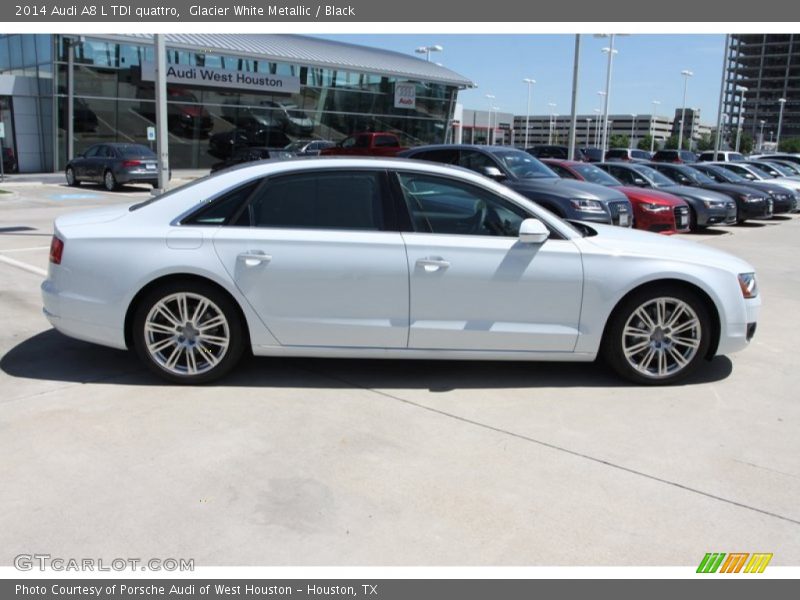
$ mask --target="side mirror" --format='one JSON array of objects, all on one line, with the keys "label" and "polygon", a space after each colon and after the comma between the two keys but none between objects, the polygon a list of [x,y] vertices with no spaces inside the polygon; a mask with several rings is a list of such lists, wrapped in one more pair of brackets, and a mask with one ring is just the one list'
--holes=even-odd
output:
[{"label": "side mirror", "polygon": [[633,182],[635,186],[642,187],[646,187],[647,185],[647,181],[641,178],[635,178]]},{"label": "side mirror", "polygon": [[545,242],[548,238],[550,233],[546,226],[540,221],[534,218],[529,218],[522,221],[519,232],[519,242],[527,244],[540,244]]},{"label": "side mirror", "polygon": [[506,178],[502,171],[496,167],[492,166],[486,166],[481,169],[481,173],[486,176],[494,180],[498,181],[502,180]]}]

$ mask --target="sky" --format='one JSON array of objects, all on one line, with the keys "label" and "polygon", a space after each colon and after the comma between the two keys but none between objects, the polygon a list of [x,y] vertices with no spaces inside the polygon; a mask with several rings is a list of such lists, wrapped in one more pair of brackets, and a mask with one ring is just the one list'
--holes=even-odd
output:
[{"label": "sky", "polygon": [[[413,55],[415,47],[437,45],[443,46],[443,52],[433,53],[430,59],[468,78],[478,85],[478,89],[460,92],[459,99],[464,108],[486,110],[490,104],[485,94],[495,95],[493,102],[501,111],[522,115],[526,114],[527,86],[522,80],[528,78],[537,80],[532,89],[532,114],[550,114],[550,102],[557,104],[553,112],[564,115],[570,113],[571,89],[575,36],[534,34],[475,35],[471,34],[377,35],[323,35],[319,37],[392,50]],[[661,102],[655,113],[670,117],[682,104],[684,80],[681,71],[687,69],[695,73],[688,82],[686,107],[701,109],[701,123],[716,124],[725,35],[690,35],[642,34],[616,37],[609,109],[610,114],[651,114],[654,108],[653,99]],[[596,92],[605,89],[607,55],[601,49],[609,45],[607,39],[582,34],[578,102],[578,113],[592,113],[595,108],[602,108],[602,98]]]}]

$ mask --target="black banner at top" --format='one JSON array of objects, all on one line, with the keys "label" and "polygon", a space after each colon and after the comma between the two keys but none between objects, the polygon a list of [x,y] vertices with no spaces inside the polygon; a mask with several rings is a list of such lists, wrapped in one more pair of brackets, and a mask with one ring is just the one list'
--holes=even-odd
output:
[{"label": "black banner at top", "polygon": [[23,22],[182,22],[208,23],[253,21],[266,22],[329,22],[333,23],[360,22],[562,22],[774,22],[787,23],[786,32],[792,32],[791,22],[800,21],[800,3],[783,0],[761,0],[757,3],[747,0],[729,0],[723,4],[710,0],[673,0],[655,3],[638,0],[589,0],[566,2],[522,2],[515,0],[440,2],[436,3],[425,0],[386,1],[382,0],[328,0],[324,2],[237,0],[230,1],[158,0],[126,4],[124,0],[39,0],[27,2],[13,2],[0,4],[0,20],[6,23]]}]

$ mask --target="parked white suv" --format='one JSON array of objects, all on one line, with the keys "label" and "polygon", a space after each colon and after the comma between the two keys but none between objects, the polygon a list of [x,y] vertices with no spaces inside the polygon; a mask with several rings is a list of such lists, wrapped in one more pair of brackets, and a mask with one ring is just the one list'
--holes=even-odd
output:
[{"label": "parked white suv", "polygon": [[702,162],[718,161],[721,162],[732,162],[745,160],[745,158],[740,152],[724,151],[715,152],[713,151],[706,151],[699,154],[698,160]]}]

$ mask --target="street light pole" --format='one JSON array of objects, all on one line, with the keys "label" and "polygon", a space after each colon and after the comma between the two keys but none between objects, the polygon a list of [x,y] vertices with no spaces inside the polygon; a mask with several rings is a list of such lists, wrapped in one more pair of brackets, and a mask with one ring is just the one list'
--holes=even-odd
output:
[{"label": "street light pole", "polygon": [[689,78],[693,76],[693,72],[689,70],[684,70],[680,72],[684,79],[683,102],[682,107],[680,123],[679,129],[678,150],[682,150],[683,135],[683,131],[685,120],[686,97],[687,95],[688,82]]},{"label": "street light pole", "polygon": [[605,156],[607,141],[607,134],[609,111],[610,90],[613,62],[613,55],[617,52],[614,48],[615,34],[609,34],[609,47],[601,50],[608,53],[606,81],[604,100],[604,119],[603,136],[601,150],[601,160],[605,161]]},{"label": "street light pole", "polygon": [[590,123],[592,119],[587,117],[586,120],[586,148],[590,147]]},{"label": "street light pole", "polygon": [[548,144],[552,144],[553,131],[555,126],[554,117],[554,110],[557,104],[553,102],[547,103],[550,108],[549,129]]},{"label": "street light pole", "polygon": [[600,138],[600,126],[602,119],[601,114],[602,112],[600,108],[595,108],[594,111],[597,115],[595,127],[595,147],[598,147],[598,142]]},{"label": "street light pole", "polygon": [[650,128],[651,142],[650,149],[651,155],[654,151],[655,133],[655,112],[657,107],[661,102],[658,100],[652,100],[653,108],[653,113],[651,116],[651,124]]},{"label": "street light pole", "polygon": [[630,138],[629,143],[630,148],[633,149],[634,147],[633,143],[634,137],[634,132],[637,115],[638,114],[631,114],[632,119],[631,128],[631,134]]},{"label": "street light pole", "polygon": [[528,146],[529,138],[529,124],[531,109],[531,103],[532,87],[536,82],[536,80],[531,78],[526,78],[522,81],[527,84],[528,89],[527,102],[527,108],[525,126],[525,148],[529,147]]},{"label": "street light pole", "polygon": [[730,36],[726,34],[721,79],[718,109],[717,128],[714,151],[714,161],[718,158],[721,149],[722,133],[723,108],[725,84],[726,84],[728,58],[730,43]]},{"label": "street light pole", "polygon": [[764,141],[763,131],[766,120],[760,120],[759,123],[760,124],[759,141],[758,146],[760,151],[763,151]]},{"label": "street light pole", "polygon": [[737,119],[737,131],[735,147],[735,151],[738,153],[740,150],[740,145],[741,137],[743,126],[743,119],[742,115],[743,109],[743,105],[745,94],[748,90],[748,88],[741,86],[737,86],[736,90],[740,92],[740,98],[739,109]]},{"label": "street light pole", "polygon": [[490,145],[491,118],[492,106],[492,102],[496,97],[492,94],[486,94],[485,97],[487,98],[489,111],[488,112],[488,118],[487,131],[486,146]]},{"label": "street light pole", "polygon": [[776,151],[779,151],[779,146],[781,135],[782,123],[783,113],[784,107],[787,101],[787,100],[784,96],[777,101],[780,103],[779,118],[777,131],[776,142]]}]

